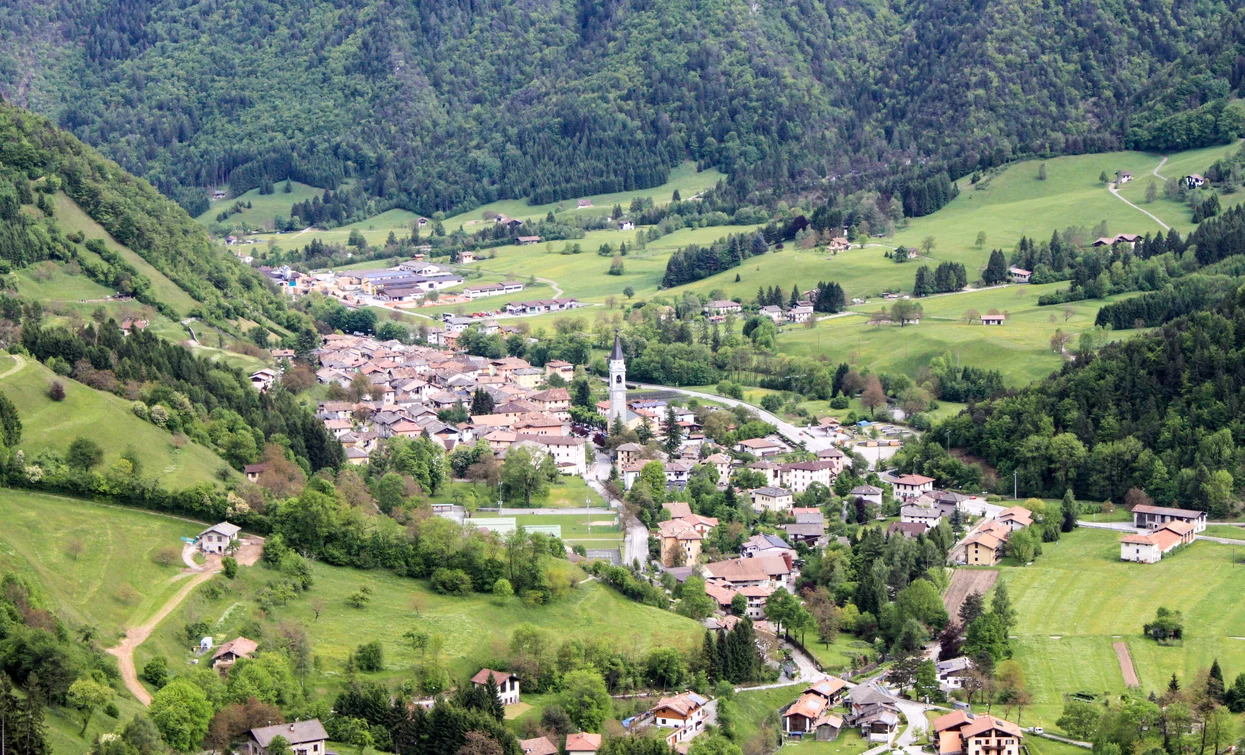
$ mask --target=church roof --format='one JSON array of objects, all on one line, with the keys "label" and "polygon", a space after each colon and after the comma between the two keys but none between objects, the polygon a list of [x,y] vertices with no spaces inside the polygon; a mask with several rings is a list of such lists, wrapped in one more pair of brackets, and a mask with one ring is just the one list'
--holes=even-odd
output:
[{"label": "church roof", "polygon": [[613,349],[610,358],[611,361],[616,360],[623,360],[624,358],[620,336],[616,332]]}]

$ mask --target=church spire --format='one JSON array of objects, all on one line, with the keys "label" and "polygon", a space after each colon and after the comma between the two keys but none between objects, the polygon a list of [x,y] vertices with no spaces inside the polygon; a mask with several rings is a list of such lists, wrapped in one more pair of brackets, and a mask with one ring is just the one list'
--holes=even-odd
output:
[{"label": "church spire", "polygon": [[610,356],[610,360],[624,360],[625,358],[623,353],[621,339],[619,334],[616,330],[613,350]]}]

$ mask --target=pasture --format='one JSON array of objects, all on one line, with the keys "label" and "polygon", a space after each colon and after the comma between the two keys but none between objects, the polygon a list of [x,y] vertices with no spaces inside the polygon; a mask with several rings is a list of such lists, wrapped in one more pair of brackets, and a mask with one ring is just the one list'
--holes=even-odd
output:
[{"label": "pasture", "polygon": [[[1164,179],[1178,181],[1190,173],[1204,174],[1212,163],[1238,151],[1241,143],[1231,144],[1186,151],[1173,155],[1159,168],[1162,156],[1151,156],[1152,164],[1143,174],[1133,170],[1134,179],[1120,188],[1119,193],[1130,201],[1163,219],[1169,225],[1186,235],[1196,227],[1192,222],[1192,210],[1186,202],[1166,199],[1164,195]],[[1220,201],[1224,210],[1245,200],[1245,192],[1238,192],[1234,194],[1222,195]],[[1146,186],[1152,181],[1156,183],[1158,198],[1152,203],[1145,203]]]},{"label": "pasture", "polygon": [[[1012,641],[1014,654],[1024,670],[1035,704],[1024,711],[1024,724],[1051,727],[1062,711],[1064,693],[1117,694],[1124,692],[1124,681],[1111,643],[1121,640],[1127,644],[1144,692],[1160,691],[1174,672],[1184,683],[1217,658],[1229,680],[1245,668],[1245,605],[1230,598],[1245,589],[1245,569],[1233,567],[1231,547],[1202,541],[1151,566],[1119,561],[1119,532],[1082,528],[1064,535],[1059,543],[1043,543],[1044,554],[1030,567],[1002,569],[1001,581],[1006,584],[1018,618]],[[1163,647],[1142,635],[1142,625],[1153,618],[1159,605],[1183,612],[1185,637],[1182,643]]]},{"label": "pasture", "polygon": [[[241,202],[244,208],[241,213],[231,215],[223,224],[230,225],[237,223],[245,224],[253,228],[264,226],[270,229],[274,216],[289,217],[292,205],[323,195],[324,190],[297,182],[291,182],[291,193],[285,193],[283,189],[285,181],[274,184],[274,192],[270,194],[261,194],[258,188],[246,192],[239,197],[211,201],[208,210],[195,219],[202,224],[209,225],[217,222],[216,218],[219,213],[227,210],[237,202]],[[244,207],[248,202],[252,205],[249,209]]]},{"label": "pasture", "polygon": [[[831,362],[843,361],[877,370],[910,374],[933,358],[948,352],[958,357],[962,364],[1000,370],[1009,385],[1023,385],[1059,369],[1065,359],[1051,349],[1050,339],[1057,329],[1074,335],[1093,327],[1095,315],[1104,303],[1136,294],[1124,294],[1104,300],[1089,300],[1058,306],[1038,307],[1038,298],[1067,284],[1048,284],[1004,287],[918,299],[925,313],[919,324],[902,326],[892,324],[870,325],[868,314],[889,304],[882,299],[850,309],[850,313],[819,320],[816,327],[788,326],[779,334],[778,345],[781,352],[802,356],[823,356]],[[962,316],[971,308],[982,315],[995,308],[1008,317],[1002,326],[986,326],[977,321],[970,324]],[[1075,339],[1067,344],[1070,350],[1076,347]],[[1131,331],[1123,331],[1119,335],[1124,338]]]},{"label": "pasture", "polygon": [[[544,606],[527,606],[517,596],[498,603],[491,595],[445,596],[430,591],[426,582],[400,577],[386,571],[363,571],[314,563],[314,584],[309,592],[263,615],[254,602],[255,593],[276,575],[260,566],[242,569],[219,600],[208,600],[201,589],[190,596],[156,631],[135,655],[139,667],[155,654],[166,655],[175,674],[193,659],[183,628],[187,622],[206,620],[218,642],[243,634],[259,640],[272,636],[285,621],[303,625],[309,634],[321,671],[308,681],[309,687],[335,688],[345,682],[343,667],[348,655],[361,643],[378,638],[384,647],[385,671],[361,676],[392,681],[408,678],[420,656],[401,635],[415,627],[444,637],[441,658],[456,685],[487,663],[507,658],[509,638],[516,626],[526,623],[551,631],[556,640],[601,638],[601,627],[608,623],[610,644],[637,655],[655,646],[695,647],[700,641],[703,627],[672,612],[639,605],[595,581],[578,584],[563,599]],[[364,609],[352,608],[346,598],[365,584],[372,588],[372,599]],[[584,573],[567,562],[558,562],[563,579],[583,580]],[[323,604],[317,619],[315,607]]]},{"label": "pasture", "polygon": [[[0,380],[0,388],[16,406],[24,426],[21,448],[30,460],[45,450],[63,454],[73,440],[80,436],[92,439],[104,449],[103,470],[114,464],[128,447],[133,447],[142,465],[141,476],[155,479],[165,486],[178,489],[216,480],[215,472],[228,464],[209,449],[185,438],[178,442],[171,433],[133,415],[129,402],[112,394],[94,390],[71,379],[59,377],[32,358],[26,356],[24,368]],[[58,379],[65,388],[65,399],[57,403],[47,396],[48,384]]]}]

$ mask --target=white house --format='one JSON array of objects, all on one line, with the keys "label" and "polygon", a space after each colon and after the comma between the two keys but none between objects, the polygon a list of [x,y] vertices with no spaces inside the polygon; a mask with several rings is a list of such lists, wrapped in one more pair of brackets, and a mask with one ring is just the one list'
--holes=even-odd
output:
[{"label": "white house", "polygon": [[207,529],[199,534],[196,541],[201,551],[205,553],[224,554],[232,542],[236,541],[241,528],[228,522],[222,522]]},{"label": "white house", "polygon": [[892,483],[895,493],[902,498],[914,498],[933,489],[934,479],[920,475],[909,474],[896,477]]},{"label": "white house", "polygon": [[752,490],[752,504],[754,510],[760,512],[765,510],[778,511],[788,511],[793,505],[793,496],[791,492],[783,488],[767,486]]},{"label": "white house", "polygon": [[497,671],[485,668],[481,670],[471,678],[472,685],[485,686],[490,675],[497,687],[499,699],[505,706],[520,703],[520,682],[517,676],[508,672]]},{"label": "white house", "polygon": [[280,724],[251,729],[248,735],[246,750],[247,755],[267,755],[269,744],[279,735],[289,744],[291,751],[297,755],[325,755],[328,736],[321,722],[317,718],[304,721],[297,721],[286,724]]}]

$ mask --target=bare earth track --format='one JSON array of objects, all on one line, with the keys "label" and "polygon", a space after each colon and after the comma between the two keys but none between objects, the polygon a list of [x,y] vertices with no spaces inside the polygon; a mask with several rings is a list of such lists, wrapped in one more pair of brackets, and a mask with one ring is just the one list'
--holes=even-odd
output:
[{"label": "bare earth track", "polygon": [[993,585],[998,577],[998,571],[992,570],[980,570],[958,569],[953,572],[950,584],[943,597],[945,608],[949,617],[954,621],[958,616],[960,608],[967,596],[973,593],[980,593],[984,595]]},{"label": "bare earth track", "polygon": [[[110,648],[106,651],[117,657],[119,670],[127,689],[145,706],[151,704],[151,695],[139,681],[133,655],[135,649],[145,641],[159,624],[165,618],[198,586],[222,570],[221,558],[210,555],[204,565],[185,569],[170,580],[175,581],[192,576],[155,614],[142,624],[127,629],[125,637],[116,647]],[[240,564],[250,566],[257,562],[262,552],[262,540],[258,538],[246,538],[235,556]]]},{"label": "bare earth track", "polygon": [[1113,648],[1116,654],[1126,686],[1129,687],[1139,687],[1139,681],[1127,646],[1125,642],[1119,641],[1113,643]]}]

